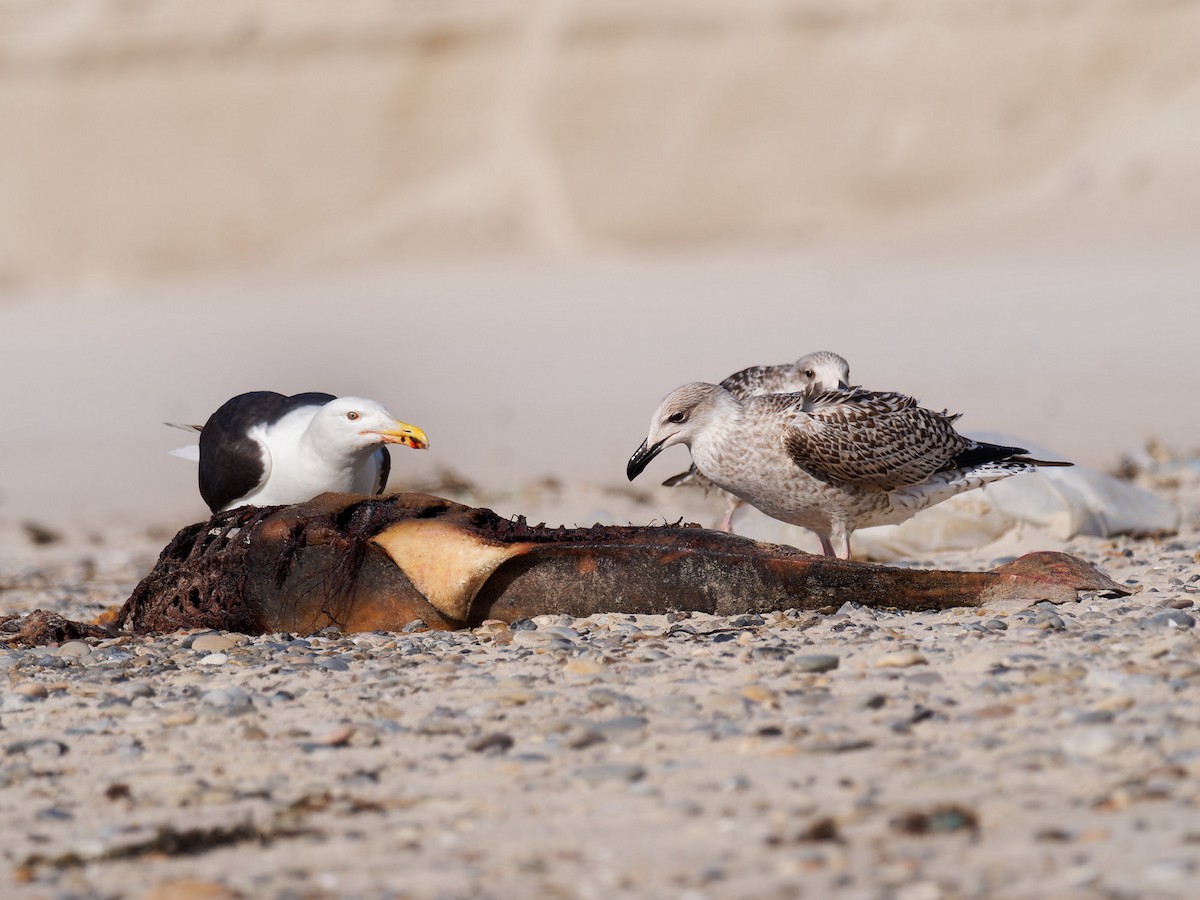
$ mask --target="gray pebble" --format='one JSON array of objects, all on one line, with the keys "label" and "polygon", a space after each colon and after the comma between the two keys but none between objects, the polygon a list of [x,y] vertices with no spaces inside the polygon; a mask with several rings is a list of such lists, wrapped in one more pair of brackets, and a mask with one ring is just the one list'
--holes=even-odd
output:
[{"label": "gray pebble", "polygon": [[201,702],[205,705],[229,711],[236,711],[248,708],[251,704],[251,697],[246,691],[238,687],[232,687],[208,691],[201,696]]},{"label": "gray pebble", "polygon": [[154,689],[148,684],[144,682],[128,682],[120,685],[118,689],[127,697],[131,698],[148,697],[154,696]]},{"label": "gray pebble", "polygon": [[578,769],[574,774],[575,778],[588,784],[595,785],[612,781],[629,783],[639,781],[645,777],[646,771],[642,765],[630,763],[603,763]]},{"label": "gray pebble", "polygon": [[570,749],[582,749],[607,741],[606,736],[596,729],[584,726],[576,726],[569,729],[563,737],[563,744]]},{"label": "gray pebble", "polygon": [[222,634],[214,632],[194,636],[189,649],[199,652],[212,653],[226,651],[236,646],[235,642]]},{"label": "gray pebble", "polygon": [[62,658],[75,659],[81,659],[91,656],[93,651],[91,646],[85,642],[81,641],[69,641],[60,645],[58,649],[58,656]]},{"label": "gray pebble", "polygon": [[468,740],[466,744],[467,749],[474,752],[482,752],[491,755],[498,755],[506,752],[514,745],[514,739],[509,735],[502,732],[495,732],[476,736]]},{"label": "gray pebble", "polygon": [[804,654],[793,656],[790,661],[792,667],[799,671],[808,672],[823,672],[837,669],[839,665],[839,656],[830,654]]},{"label": "gray pebble", "polygon": [[766,647],[756,647],[752,649],[750,655],[752,660],[766,660],[779,661],[785,659],[792,654],[789,648],[781,646],[768,646]]},{"label": "gray pebble", "polygon": [[1169,609],[1151,616],[1143,621],[1143,627],[1152,628],[1192,628],[1196,624],[1193,616],[1179,610]]},{"label": "gray pebble", "polygon": [[729,623],[730,627],[737,628],[758,627],[766,623],[761,615],[755,614],[748,614],[742,615],[736,617]]}]

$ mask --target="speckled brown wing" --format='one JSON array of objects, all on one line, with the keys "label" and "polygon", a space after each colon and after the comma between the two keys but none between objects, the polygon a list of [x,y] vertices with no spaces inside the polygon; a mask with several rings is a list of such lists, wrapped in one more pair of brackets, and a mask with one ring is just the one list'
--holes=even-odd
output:
[{"label": "speckled brown wing", "polygon": [[722,386],[740,400],[745,400],[751,397],[775,393],[785,393],[802,390],[804,384],[794,364],[749,367],[733,374],[721,382]]},{"label": "speckled brown wing", "polygon": [[971,446],[971,442],[956,432],[952,424],[956,417],[920,407],[915,399],[901,394],[852,389],[788,395],[791,400],[780,411],[791,414],[792,422],[784,429],[784,447],[795,463],[819,478],[887,491],[921,483]]}]

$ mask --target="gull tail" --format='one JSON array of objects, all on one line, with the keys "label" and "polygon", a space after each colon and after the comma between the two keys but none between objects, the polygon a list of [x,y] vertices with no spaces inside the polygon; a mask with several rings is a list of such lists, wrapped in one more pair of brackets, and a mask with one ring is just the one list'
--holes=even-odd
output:
[{"label": "gull tail", "polygon": [[200,458],[200,450],[199,445],[190,445],[167,451],[169,456],[170,455],[187,460],[198,463]]}]

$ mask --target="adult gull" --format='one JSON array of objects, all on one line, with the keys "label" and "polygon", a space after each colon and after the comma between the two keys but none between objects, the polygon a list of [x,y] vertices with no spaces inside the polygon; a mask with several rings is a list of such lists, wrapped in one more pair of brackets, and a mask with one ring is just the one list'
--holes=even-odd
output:
[{"label": "adult gull", "polygon": [[267,506],[300,503],[327,491],[380,494],[387,485],[391,462],[385,444],[398,444],[425,450],[429,443],[422,429],[397,420],[382,404],[369,399],[310,392],[289,396],[265,390],[236,395],[216,410],[203,426],[176,426],[199,430],[199,489],[204,500],[214,513],[244,505]]}]

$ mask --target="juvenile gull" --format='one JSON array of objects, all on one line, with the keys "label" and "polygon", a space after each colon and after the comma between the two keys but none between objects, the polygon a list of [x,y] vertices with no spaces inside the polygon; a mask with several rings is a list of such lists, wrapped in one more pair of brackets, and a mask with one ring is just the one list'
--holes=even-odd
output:
[{"label": "juvenile gull", "polygon": [[[794,362],[778,365],[748,367],[733,374],[721,382],[722,386],[740,400],[765,394],[798,392],[813,388],[817,390],[845,389],[849,387],[849,364],[842,356],[830,351],[818,351],[803,356]],[[668,478],[662,484],[668,487],[694,485],[708,490],[712,485],[711,481],[699,474],[694,463],[688,471]],[[718,526],[719,530],[732,533],[733,516],[745,504],[736,495],[717,488],[726,503],[725,512]]]},{"label": "juvenile gull", "polygon": [[648,437],[628,461],[627,474],[631,481],[665,448],[679,443],[688,446],[697,470],[715,484],[776,519],[810,529],[818,536],[824,554],[850,558],[849,537],[856,528],[902,522],[916,513],[961,492],[1043,465],[1071,465],[1028,458],[1023,449],[970,440],[956,432],[952,424],[957,417],[924,409],[906,395],[852,389],[764,395],[742,400],[718,384],[690,383],[671,392],[652,416]]},{"label": "juvenile gull", "polygon": [[201,495],[214,513],[243,505],[268,506],[302,502],[327,491],[379,494],[385,488],[390,470],[390,457],[384,444],[402,444],[417,450],[429,446],[423,430],[395,419],[380,403],[368,399],[311,392],[289,396],[267,391],[243,393],[224,403],[202,427],[186,426],[199,431],[199,486]]}]

